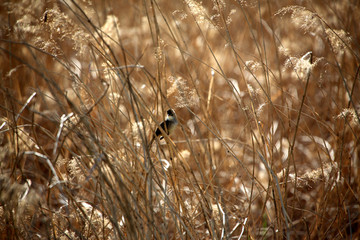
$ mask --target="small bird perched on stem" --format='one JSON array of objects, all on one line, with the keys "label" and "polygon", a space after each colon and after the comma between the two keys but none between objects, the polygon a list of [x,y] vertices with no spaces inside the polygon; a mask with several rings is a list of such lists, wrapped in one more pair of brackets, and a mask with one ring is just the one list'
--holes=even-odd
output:
[{"label": "small bird perched on stem", "polygon": [[160,136],[160,140],[164,138],[163,133],[164,131],[166,135],[169,135],[174,131],[178,124],[178,122],[175,111],[172,109],[168,109],[167,111],[167,115],[165,119],[156,130],[149,144],[149,146],[150,148],[152,144],[155,139],[155,138]]}]

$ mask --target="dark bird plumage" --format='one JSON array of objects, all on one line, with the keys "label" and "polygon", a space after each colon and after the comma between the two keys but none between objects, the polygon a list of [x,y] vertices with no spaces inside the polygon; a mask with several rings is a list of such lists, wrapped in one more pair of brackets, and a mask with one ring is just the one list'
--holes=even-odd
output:
[{"label": "dark bird plumage", "polygon": [[[151,146],[156,137],[160,137],[160,140],[164,138],[163,133],[164,132],[168,135],[170,135],[174,130],[178,124],[178,122],[175,111],[172,109],[168,109],[167,111],[167,115],[165,119],[166,120],[162,122],[156,130],[151,141],[150,142],[149,146]],[[161,131],[160,129],[161,127]]]}]

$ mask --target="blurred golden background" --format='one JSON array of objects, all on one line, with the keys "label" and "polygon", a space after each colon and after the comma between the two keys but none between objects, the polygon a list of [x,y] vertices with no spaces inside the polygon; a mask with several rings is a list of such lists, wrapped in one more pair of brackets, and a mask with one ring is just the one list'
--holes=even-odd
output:
[{"label": "blurred golden background", "polygon": [[[176,1],[153,0],[133,1],[47,1],[25,0],[1,2],[0,55],[0,239],[285,239],[359,239],[359,147],[360,127],[359,108],[360,12],[359,1],[239,1],[217,0],[200,2],[192,0]],[[174,134],[149,144],[152,133],[164,119],[167,108],[175,109],[180,124]]]}]

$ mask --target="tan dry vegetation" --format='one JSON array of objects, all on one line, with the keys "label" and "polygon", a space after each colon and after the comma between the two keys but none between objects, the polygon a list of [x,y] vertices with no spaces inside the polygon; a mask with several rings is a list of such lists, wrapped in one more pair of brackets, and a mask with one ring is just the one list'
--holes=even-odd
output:
[{"label": "tan dry vegetation", "polygon": [[[359,52],[360,6],[358,1],[193,1],[48,1],[25,0],[1,2],[0,51],[0,239],[194,239],[359,239],[359,175],[360,99]],[[169,107],[176,109],[180,124],[174,134],[149,146],[151,135]]]}]

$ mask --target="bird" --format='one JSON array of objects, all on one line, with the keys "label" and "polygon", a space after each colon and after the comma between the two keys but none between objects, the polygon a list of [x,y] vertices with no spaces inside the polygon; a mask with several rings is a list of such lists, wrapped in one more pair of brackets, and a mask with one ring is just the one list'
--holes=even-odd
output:
[{"label": "bird", "polygon": [[159,138],[161,141],[164,137],[163,133],[164,131],[166,135],[170,135],[176,128],[178,124],[178,120],[176,114],[174,110],[170,108],[171,109],[168,109],[166,113],[167,113],[165,120],[159,126],[154,133],[149,145],[150,147],[155,139],[155,138],[159,137]]}]

